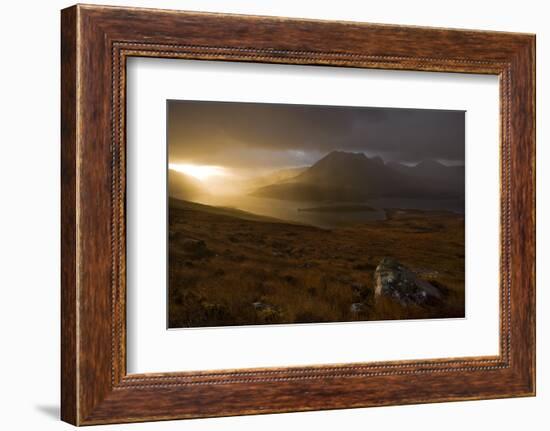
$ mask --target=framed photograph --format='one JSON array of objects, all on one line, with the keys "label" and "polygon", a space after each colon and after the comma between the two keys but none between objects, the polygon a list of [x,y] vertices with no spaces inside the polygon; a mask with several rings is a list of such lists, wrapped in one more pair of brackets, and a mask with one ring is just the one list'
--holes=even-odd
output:
[{"label": "framed photograph", "polygon": [[528,34],[430,28],[81,5],[62,10],[62,185],[62,420],[82,425],[528,396],[535,395],[535,36]]},{"label": "framed photograph", "polygon": [[465,176],[465,111],[171,100],[167,104],[168,156],[168,328],[211,327],[242,325],[317,323],[465,317],[465,246],[464,242]]}]

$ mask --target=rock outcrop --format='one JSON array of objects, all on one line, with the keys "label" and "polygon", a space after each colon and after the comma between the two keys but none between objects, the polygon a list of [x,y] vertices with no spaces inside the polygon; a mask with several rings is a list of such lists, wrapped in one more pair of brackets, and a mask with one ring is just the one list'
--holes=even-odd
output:
[{"label": "rock outcrop", "polygon": [[202,259],[211,257],[214,255],[213,251],[208,248],[206,242],[200,239],[195,239],[188,237],[181,233],[175,232],[174,234],[170,233],[170,241],[173,241],[180,251],[187,257],[191,259]]},{"label": "rock outcrop", "polygon": [[261,322],[266,323],[276,323],[281,321],[282,315],[280,308],[274,305],[266,303],[259,301],[252,304],[256,311],[257,315]]},{"label": "rock outcrop", "polygon": [[390,298],[404,305],[416,304],[419,305],[425,305],[436,302],[442,299],[442,292],[436,287],[427,281],[418,278],[416,274],[393,258],[384,258],[380,262],[375,271],[374,277],[375,289],[375,298],[386,297]]}]

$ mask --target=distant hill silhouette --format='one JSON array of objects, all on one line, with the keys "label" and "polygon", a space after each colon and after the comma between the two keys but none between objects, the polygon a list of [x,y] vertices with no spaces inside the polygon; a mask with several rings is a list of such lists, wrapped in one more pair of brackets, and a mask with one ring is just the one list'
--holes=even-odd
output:
[{"label": "distant hill silhouette", "polygon": [[447,166],[437,161],[431,160],[427,160],[421,162],[414,166],[409,166],[395,162],[388,162],[387,166],[416,179],[422,179],[439,183],[443,188],[460,196],[464,196],[465,178],[465,166]]},{"label": "distant hill silhouette", "polygon": [[297,223],[293,223],[272,217],[259,215],[249,212],[229,207],[215,206],[207,205],[175,198],[169,196],[169,209],[179,209],[195,211],[199,211],[210,214],[215,214],[220,216],[236,218],[251,221],[256,221],[270,223],[299,224]]},{"label": "distant hill silhouette", "polygon": [[333,151],[300,174],[289,180],[274,183],[257,189],[253,195],[277,199],[311,201],[361,201],[371,198],[391,197],[406,198],[426,198],[430,199],[464,197],[464,168],[448,167],[438,162],[427,161],[411,167],[397,163],[386,163],[379,157],[369,158],[362,153],[354,153],[339,151]]}]

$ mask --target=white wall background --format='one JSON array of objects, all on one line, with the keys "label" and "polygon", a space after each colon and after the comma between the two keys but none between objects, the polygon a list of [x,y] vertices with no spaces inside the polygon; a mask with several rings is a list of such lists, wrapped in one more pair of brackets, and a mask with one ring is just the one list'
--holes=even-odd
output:
[{"label": "white wall background", "polygon": [[[0,66],[0,191],[2,199],[0,209],[0,313],[2,346],[0,350],[0,427],[8,430],[29,429],[52,430],[71,428],[57,419],[59,407],[59,147],[59,10],[72,3],[64,1],[3,2],[0,20],[2,59]],[[550,184],[550,171],[541,168],[550,163],[550,151],[546,145],[550,129],[546,120],[550,115],[550,69],[549,65],[550,39],[549,14],[544,1],[464,0],[459,2],[388,0],[383,2],[279,0],[248,1],[242,0],[136,0],[111,2],[106,0],[100,3],[136,6],[388,23],[528,32],[537,33],[537,59],[538,221],[538,348],[538,397],[532,398],[272,415],[98,427],[94,429],[197,430],[315,429],[320,430],[370,428],[421,430],[466,430],[486,427],[503,431],[521,429],[544,430],[550,422],[550,342],[549,295],[545,293],[550,273],[544,265],[550,257],[550,230],[544,221],[550,218],[550,193],[545,191]]]}]

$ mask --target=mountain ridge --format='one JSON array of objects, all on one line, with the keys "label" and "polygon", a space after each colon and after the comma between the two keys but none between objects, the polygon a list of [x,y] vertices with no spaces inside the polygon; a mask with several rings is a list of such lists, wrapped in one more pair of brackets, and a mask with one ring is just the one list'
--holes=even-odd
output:
[{"label": "mountain ridge", "polygon": [[252,195],[276,199],[322,201],[353,201],[357,202],[372,198],[388,197],[409,198],[423,198],[432,199],[462,197],[464,193],[464,170],[448,167],[436,161],[423,161],[413,167],[394,162],[385,163],[379,156],[369,158],[365,154],[341,151],[332,151],[319,160],[306,170],[290,180],[261,187],[254,191]]}]

